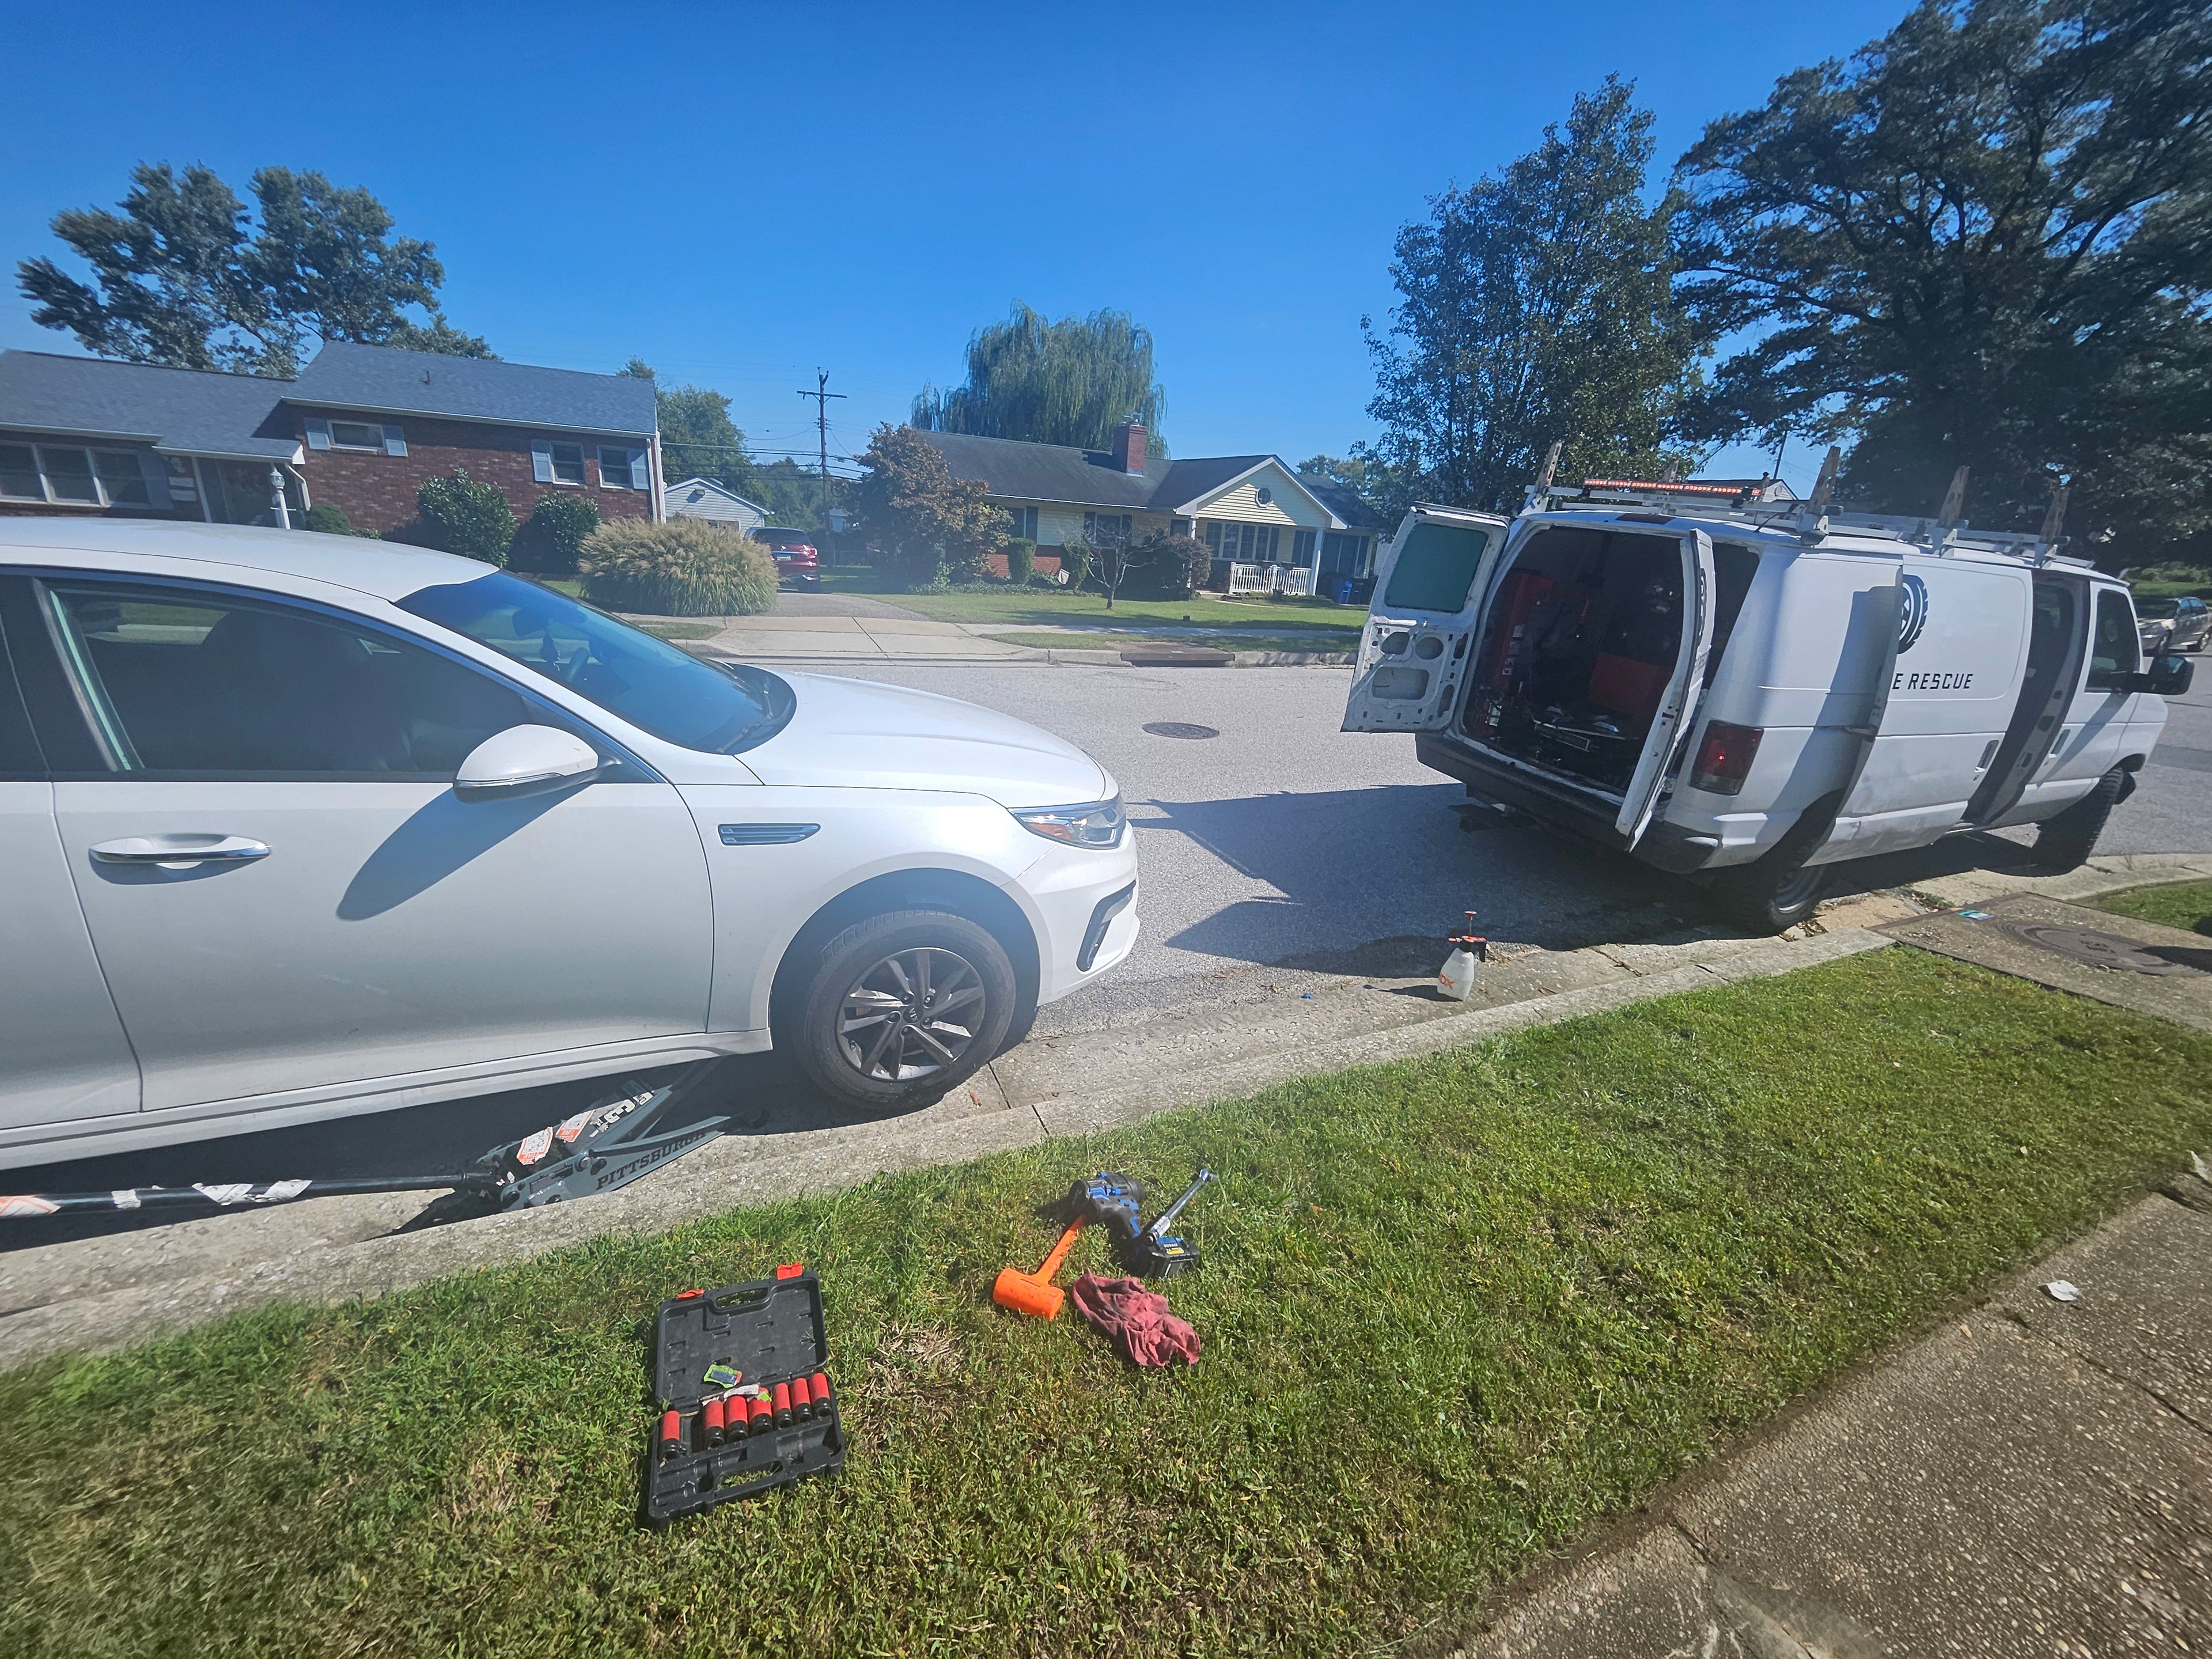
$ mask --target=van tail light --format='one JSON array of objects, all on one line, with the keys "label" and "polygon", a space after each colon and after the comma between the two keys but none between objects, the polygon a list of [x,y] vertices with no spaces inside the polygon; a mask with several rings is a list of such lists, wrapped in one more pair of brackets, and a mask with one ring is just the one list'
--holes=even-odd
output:
[{"label": "van tail light", "polygon": [[1692,779],[1693,788],[1729,796],[1740,793],[1763,735],[1763,730],[1715,720],[1708,723],[1697,755]]}]

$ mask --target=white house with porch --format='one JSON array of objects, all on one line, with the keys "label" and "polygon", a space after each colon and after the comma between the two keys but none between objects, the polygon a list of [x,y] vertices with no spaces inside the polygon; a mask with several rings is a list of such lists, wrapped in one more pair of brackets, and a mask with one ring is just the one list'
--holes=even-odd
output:
[{"label": "white house with porch", "polygon": [[1263,454],[1174,459],[1148,454],[1146,428],[1130,422],[1117,428],[1109,450],[1098,451],[942,432],[919,434],[944,454],[955,477],[983,483],[993,502],[1006,508],[1013,532],[1037,544],[1039,570],[1055,571],[1061,546],[1077,538],[1095,548],[1123,543],[1164,530],[1202,539],[1214,553],[1213,585],[1229,586],[1232,566],[1301,574],[1257,578],[1274,590],[1312,592],[1326,576],[1368,577],[1382,527],[1353,493],[1327,480],[1304,477],[1277,455]]}]

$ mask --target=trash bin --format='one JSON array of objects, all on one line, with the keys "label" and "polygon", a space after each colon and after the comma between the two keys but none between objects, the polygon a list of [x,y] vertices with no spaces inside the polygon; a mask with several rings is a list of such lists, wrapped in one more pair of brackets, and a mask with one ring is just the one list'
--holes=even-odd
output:
[{"label": "trash bin", "polygon": [[1369,576],[1353,580],[1350,586],[1348,602],[1364,607],[1370,604],[1376,582],[1376,577]]},{"label": "trash bin", "polygon": [[1333,574],[1323,576],[1322,584],[1322,592],[1332,603],[1341,605],[1350,603],[1351,593],[1355,584],[1352,577],[1340,574]]}]

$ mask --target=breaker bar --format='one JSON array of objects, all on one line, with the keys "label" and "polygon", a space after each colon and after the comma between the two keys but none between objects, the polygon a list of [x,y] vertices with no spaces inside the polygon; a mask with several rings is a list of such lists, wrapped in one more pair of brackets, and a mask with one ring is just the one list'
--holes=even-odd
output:
[{"label": "breaker bar", "polygon": [[433,1176],[285,1180],[265,1183],[198,1183],[189,1186],[123,1188],[100,1193],[0,1195],[0,1219],[90,1212],[170,1209],[222,1210],[283,1204],[310,1197],[451,1189],[502,1212],[536,1207],[618,1189],[720,1135],[727,1117],[708,1118],[664,1134],[649,1133],[662,1114],[702,1084],[720,1061],[697,1061],[658,1089],[627,1079],[617,1092],[552,1126],[487,1152],[464,1172]]}]

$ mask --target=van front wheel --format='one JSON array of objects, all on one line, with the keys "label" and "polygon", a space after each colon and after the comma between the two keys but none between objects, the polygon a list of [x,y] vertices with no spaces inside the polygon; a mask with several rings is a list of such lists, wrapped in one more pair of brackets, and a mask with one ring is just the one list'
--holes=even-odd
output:
[{"label": "van front wheel", "polygon": [[2125,769],[2115,768],[2105,774],[2088,794],[2040,825],[2028,857],[2039,868],[2055,874],[2078,869],[2092,854],[2096,842],[2126,783]]}]

